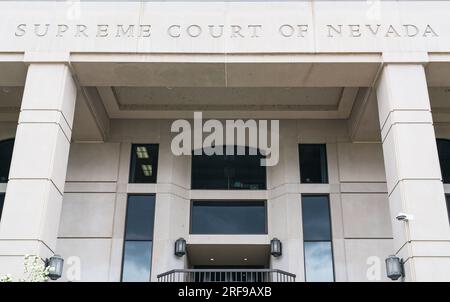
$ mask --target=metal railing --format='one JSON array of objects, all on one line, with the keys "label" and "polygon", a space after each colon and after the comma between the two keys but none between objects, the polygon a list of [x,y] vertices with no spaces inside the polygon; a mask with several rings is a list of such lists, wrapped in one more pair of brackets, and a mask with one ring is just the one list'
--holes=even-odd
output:
[{"label": "metal railing", "polygon": [[296,275],[281,270],[273,269],[198,269],[176,269],[157,275],[158,282],[295,282]]}]

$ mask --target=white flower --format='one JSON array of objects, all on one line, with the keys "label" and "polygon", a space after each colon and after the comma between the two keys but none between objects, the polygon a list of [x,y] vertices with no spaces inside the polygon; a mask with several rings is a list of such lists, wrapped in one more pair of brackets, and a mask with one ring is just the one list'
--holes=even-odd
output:
[{"label": "white flower", "polygon": [[[48,280],[49,268],[45,266],[44,261],[39,257],[35,255],[25,255],[24,260],[24,278],[18,279],[18,282],[44,282]],[[4,276],[0,276],[0,282],[13,282],[13,277],[9,274]]]}]

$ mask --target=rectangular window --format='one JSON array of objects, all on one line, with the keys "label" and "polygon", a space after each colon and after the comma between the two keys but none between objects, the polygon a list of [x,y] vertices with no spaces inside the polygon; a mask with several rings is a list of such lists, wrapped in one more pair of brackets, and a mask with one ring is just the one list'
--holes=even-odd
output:
[{"label": "rectangular window", "polygon": [[[222,147],[223,155],[211,155],[205,154],[192,156],[192,189],[198,190],[266,190],[266,167],[261,165],[261,161],[264,157],[256,150],[245,146],[245,155],[237,155],[238,148],[234,145],[234,155],[226,155],[226,147]],[[250,153],[256,153],[256,155],[250,155]]]},{"label": "rectangular window", "polygon": [[9,140],[0,141],[0,183],[7,183],[10,169],[14,144],[14,139],[7,139]]},{"label": "rectangular window", "polygon": [[437,144],[438,154],[440,165],[442,176],[443,183],[450,183],[450,140],[444,139],[437,139]]},{"label": "rectangular window", "polygon": [[304,248],[305,273],[307,282],[334,282],[334,271],[332,245],[331,223],[329,201],[328,196],[322,195],[304,195],[302,198],[302,214],[303,226]]},{"label": "rectangular window", "polygon": [[266,201],[193,201],[191,212],[191,234],[267,234],[266,219]]},{"label": "rectangular window", "polygon": [[133,144],[132,148],[129,183],[156,183],[157,181],[158,152],[158,144]]},{"label": "rectangular window", "polygon": [[301,179],[301,183],[328,183],[327,159],[326,152],[326,144],[300,144],[299,147],[300,171]]},{"label": "rectangular window", "polygon": [[150,281],[153,235],[155,203],[155,195],[129,195],[127,205],[125,233],[123,256],[122,281],[129,282],[143,282]]},{"label": "rectangular window", "polygon": [[0,193],[0,218],[1,220],[2,213],[4,202],[5,195],[4,193]]}]

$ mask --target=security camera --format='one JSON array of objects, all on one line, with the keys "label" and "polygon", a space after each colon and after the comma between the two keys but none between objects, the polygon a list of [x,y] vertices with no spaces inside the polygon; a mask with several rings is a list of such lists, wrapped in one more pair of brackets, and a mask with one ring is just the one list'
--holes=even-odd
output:
[{"label": "security camera", "polygon": [[404,213],[400,213],[396,215],[396,219],[399,221],[405,221],[403,222],[409,221],[413,219],[413,215],[408,214]]}]

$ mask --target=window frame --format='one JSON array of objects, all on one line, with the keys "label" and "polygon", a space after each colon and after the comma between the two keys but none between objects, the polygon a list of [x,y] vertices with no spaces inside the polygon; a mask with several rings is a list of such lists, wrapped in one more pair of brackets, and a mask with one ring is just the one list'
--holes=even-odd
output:
[{"label": "window frame", "polygon": [[[191,172],[190,177],[191,175],[190,184],[190,190],[206,190],[217,191],[221,190],[230,191],[262,191],[267,190],[268,186],[268,178],[267,167],[265,166],[259,166],[264,168],[264,184],[262,188],[258,189],[254,189],[226,188],[194,188],[194,164],[193,164],[195,156],[208,156],[206,155],[195,155],[195,150],[192,150],[192,152],[190,164]],[[252,147],[246,146],[233,145],[235,154],[233,155],[235,156],[255,156],[247,154],[247,151]],[[237,148],[239,147],[245,147],[246,149],[246,155],[237,155]],[[224,154],[222,155],[210,155],[213,156],[227,156],[225,152],[226,152],[227,145],[223,145]],[[257,154],[262,156],[261,158],[265,158],[261,154],[260,150],[258,148],[257,150]],[[203,148],[202,151],[203,153]]]},{"label": "window frame", "polygon": [[[151,282],[152,268],[153,257],[154,247],[154,229],[156,214],[156,193],[148,193],[150,194],[142,193],[134,193],[130,194],[127,194],[126,204],[125,217],[125,221],[123,229],[124,229],[123,234],[122,252],[121,261],[120,282],[128,282],[123,280],[124,265],[125,255],[125,248],[126,242],[151,242],[150,263],[149,275],[149,279],[147,282]],[[148,197],[153,196],[154,200],[154,206],[155,208],[153,212],[153,227],[152,236],[151,240],[126,240],[126,233],[128,218],[129,220],[128,213],[128,204],[130,196],[144,196]]]},{"label": "window frame", "polygon": [[[302,214],[301,216],[302,234],[303,252],[304,274],[305,278],[305,282],[322,282],[320,281],[307,281],[307,274],[306,269],[307,265],[306,262],[305,243],[308,242],[314,243],[315,242],[321,243],[322,242],[329,242],[331,249],[331,256],[332,264],[331,262],[333,281],[330,282],[336,282],[336,278],[335,255],[334,250],[333,229],[332,222],[331,205],[330,194],[328,193],[323,194],[319,193],[315,194],[305,193],[306,194],[301,194],[300,198]],[[305,240],[304,229],[304,223],[303,216],[304,218],[303,205],[303,198],[306,197],[318,197],[318,196],[322,197],[326,197],[328,201],[328,216],[330,228],[330,240]]]},{"label": "window frame", "polygon": [[[131,146],[130,158],[129,163],[130,164],[129,171],[128,183],[131,184],[155,184],[159,181],[158,180],[159,156],[159,149],[160,145],[157,143],[132,143]],[[135,178],[136,165],[137,157],[135,156],[135,152],[132,152],[139,146],[155,146],[156,148],[156,165],[157,166],[153,167],[154,171],[154,176],[155,180],[151,182],[136,182],[134,178]]]},{"label": "window frame", "polygon": [[0,147],[3,143],[7,143],[12,141],[12,149],[10,163],[9,161],[8,173],[6,182],[4,182],[0,180],[0,183],[4,184],[8,183],[9,179],[9,176],[11,165],[13,155],[15,140],[15,138],[7,138],[9,139],[0,140]]},{"label": "window frame", "polygon": [[[328,163],[327,144],[325,143],[299,143],[298,146],[298,150],[299,168],[298,166],[300,177],[300,183],[303,184],[329,184],[329,178]],[[324,167],[321,166],[321,174],[323,181],[319,182],[303,182],[302,179],[302,170],[305,170],[301,168],[302,164],[301,146],[318,146],[322,148],[323,148],[324,154],[325,156],[323,164],[324,164]]]},{"label": "window frame", "polygon": [[[445,180],[444,177],[444,172],[442,168],[442,158],[439,153],[439,142],[447,142],[450,146],[450,139],[442,138],[436,138],[436,146],[438,154],[439,166],[441,171],[441,175],[442,183],[445,184],[450,184],[450,179]],[[450,177],[450,171],[447,173],[449,174],[448,177]],[[450,150],[449,151],[450,153]]]},{"label": "window frame", "polygon": [[[210,235],[243,236],[268,235],[268,213],[267,200],[257,199],[259,200],[240,200],[232,199],[234,200],[216,199],[212,200],[208,199],[194,199],[190,201],[189,222],[189,235],[199,236]],[[193,221],[193,210],[195,202],[208,202],[213,203],[218,202],[229,203],[233,203],[237,204],[243,202],[247,203],[250,202],[259,202],[263,203],[264,207],[264,233],[192,233]]]}]

